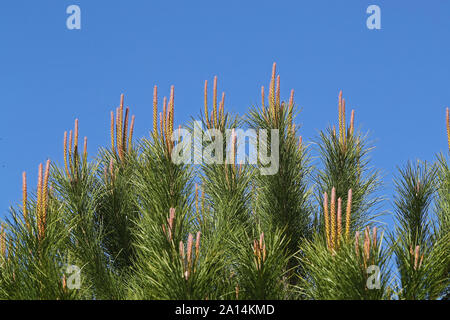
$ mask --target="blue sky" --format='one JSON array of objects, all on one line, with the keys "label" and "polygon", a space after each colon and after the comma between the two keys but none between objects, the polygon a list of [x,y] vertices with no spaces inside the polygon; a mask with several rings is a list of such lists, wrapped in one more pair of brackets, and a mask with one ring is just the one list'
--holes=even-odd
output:
[{"label": "blue sky", "polygon": [[[450,73],[450,2],[445,0],[419,1],[342,0],[286,1],[105,1],[54,0],[48,1],[1,0],[0,5],[0,90],[2,109],[0,120],[0,217],[21,198],[21,173],[27,170],[30,188],[36,184],[38,164],[49,158],[61,164],[63,131],[73,128],[74,118],[80,118],[80,136],[88,136],[90,155],[95,154],[98,146],[108,144],[109,111],[117,106],[121,92],[136,118],[136,136],[146,135],[151,127],[152,87],[157,84],[161,95],[169,95],[171,85],[175,85],[175,125],[198,115],[203,103],[203,83],[217,75],[219,79],[219,91],[226,91],[226,109],[243,114],[250,106],[260,104],[260,85],[268,85],[272,63],[276,61],[281,79],[281,95],[287,100],[291,88],[295,89],[296,103],[303,109],[297,120],[302,126],[300,131],[306,141],[316,138],[318,130],[336,121],[338,91],[343,90],[348,110],[355,108],[358,125],[369,131],[376,144],[371,163],[385,173],[385,188],[381,192],[387,197],[392,197],[392,174],[408,160],[420,159],[433,160],[436,153],[447,149],[444,120],[446,106],[450,105],[449,77]],[[81,30],[67,30],[66,25],[66,8],[73,3],[81,7]],[[366,26],[366,8],[373,3],[381,8],[381,30],[369,30]],[[387,202],[383,209],[392,209]]]}]

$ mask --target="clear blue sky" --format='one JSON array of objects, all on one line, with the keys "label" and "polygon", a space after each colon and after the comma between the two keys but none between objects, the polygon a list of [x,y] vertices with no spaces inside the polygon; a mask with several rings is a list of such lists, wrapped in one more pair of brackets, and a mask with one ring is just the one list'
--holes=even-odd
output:
[{"label": "clear blue sky", "polygon": [[[63,131],[73,128],[74,118],[79,117],[81,137],[88,136],[90,155],[95,154],[98,146],[108,144],[109,111],[118,105],[120,93],[126,93],[126,102],[136,116],[136,136],[144,136],[151,127],[152,88],[157,83],[161,95],[169,95],[170,85],[175,85],[175,123],[182,123],[198,114],[203,102],[203,84],[205,79],[211,81],[216,74],[219,78],[219,90],[226,92],[226,108],[242,114],[252,105],[259,104],[261,85],[268,85],[272,63],[276,61],[281,78],[282,96],[287,99],[290,89],[295,89],[296,103],[304,109],[297,120],[302,126],[301,133],[307,141],[317,136],[317,131],[336,121],[338,92],[342,89],[349,109],[356,108],[357,121],[377,141],[372,164],[385,172],[386,189],[382,192],[389,198],[392,194],[392,173],[409,159],[433,160],[436,153],[447,149],[443,112],[450,103],[450,2],[445,0],[421,1],[342,0],[278,1],[155,1],[57,0],[47,1],[1,0],[0,5],[0,95],[2,114],[0,118],[0,216],[5,215],[9,206],[21,199],[21,172],[28,171],[30,188],[35,188],[38,164],[49,158],[61,164]],[[66,25],[66,8],[73,3],[81,7],[81,30],[67,30]],[[368,30],[366,26],[366,9],[371,3],[381,7],[381,30]],[[388,210],[392,207],[387,203],[383,208]]]}]

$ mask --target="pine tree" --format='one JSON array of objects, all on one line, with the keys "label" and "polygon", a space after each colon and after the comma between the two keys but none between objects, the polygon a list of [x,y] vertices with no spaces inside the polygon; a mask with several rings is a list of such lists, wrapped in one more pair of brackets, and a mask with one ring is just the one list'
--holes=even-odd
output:
[{"label": "pine tree", "polygon": [[[312,224],[311,220],[312,212],[309,200],[310,192],[308,186],[307,179],[311,171],[310,161],[307,148],[302,141],[302,137],[297,135],[298,129],[295,125],[294,120],[297,113],[294,104],[294,90],[291,91],[289,103],[281,102],[280,91],[280,76],[276,76],[276,65],[274,62],[273,66],[269,92],[268,102],[266,105],[264,86],[261,90],[262,103],[260,108],[254,108],[250,110],[247,121],[249,127],[257,130],[264,129],[271,133],[267,142],[260,145],[258,149],[276,151],[272,146],[272,140],[278,138],[279,151],[278,170],[276,174],[265,174],[260,171],[255,178],[255,212],[266,232],[282,232],[282,236],[286,240],[287,254],[291,257],[286,269],[290,284],[295,284],[297,280],[296,275],[303,273],[294,256],[298,251],[300,242],[304,239],[309,239],[312,235]],[[258,166],[263,169],[266,164],[259,162]],[[276,133],[277,137],[272,135]]]},{"label": "pine tree", "polygon": [[[400,169],[395,181],[394,210],[395,228],[387,231],[376,221],[381,199],[375,195],[381,186],[380,172],[370,166],[371,146],[366,135],[355,127],[355,111],[351,113],[350,123],[346,122],[345,101],[340,92],[338,104],[338,131],[334,125],[321,132],[314,148],[305,143],[295,122],[299,115],[292,90],[288,102],[281,101],[280,80],[274,63],[267,102],[263,86],[261,93],[261,106],[252,107],[245,116],[225,111],[225,94],[218,100],[217,76],[214,80],[211,104],[206,80],[201,120],[175,127],[175,89],[171,86],[169,99],[163,97],[162,110],[158,110],[158,88],[154,86],[152,130],[149,136],[138,139],[133,136],[135,120],[121,95],[119,107],[110,112],[110,129],[107,146],[88,158],[87,138],[79,145],[79,122],[76,118],[73,130],[64,133],[61,164],[52,160],[39,165],[37,187],[32,191],[24,172],[21,204],[11,207],[8,218],[0,222],[0,299],[259,299],[450,299],[450,172],[447,154],[439,154],[436,163],[410,162]],[[256,137],[248,137],[257,147],[258,155],[268,151],[253,164],[245,147],[245,141],[238,139],[241,129],[256,132]],[[200,133],[202,138],[192,154],[184,149],[192,137]],[[275,171],[269,173],[267,158],[271,152],[276,156]],[[446,126],[450,153],[450,121],[447,107]],[[179,160],[180,152],[187,158],[194,158],[194,164]],[[316,152],[318,160],[317,165],[311,161]]]},{"label": "pine tree", "polygon": [[[318,211],[314,222],[315,234],[313,239],[304,241],[301,246],[301,253],[298,257],[300,262],[305,266],[305,274],[297,288],[301,295],[311,299],[390,299],[389,287],[388,253],[382,245],[383,235],[378,232],[375,225],[372,230],[369,226],[377,215],[374,212],[380,199],[373,195],[380,185],[378,171],[370,168],[368,155],[371,149],[367,144],[367,137],[355,129],[355,111],[352,110],[350,124],[346,122],[345,102],[340,91],[338,106],[338,132],[334,126],[320,132],[320,138],[317,143],[322,167],[318,170],[314,180],[316,184],[316,199]],[[372,272],[379,274],[376,285],[371,286]]]}]

